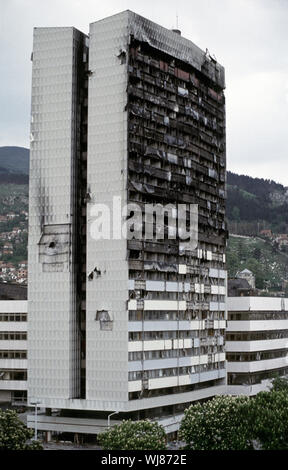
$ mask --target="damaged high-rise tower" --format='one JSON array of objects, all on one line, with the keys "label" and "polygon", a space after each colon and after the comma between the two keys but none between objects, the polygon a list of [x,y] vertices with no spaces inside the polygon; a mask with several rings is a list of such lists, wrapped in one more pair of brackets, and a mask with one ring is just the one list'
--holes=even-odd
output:
[{"label": "damaged high-rise tower", "polygon": [[[108,414],[118,412],[113,419],[155,417],[171,432],[177,429],[183,411],[190,403],[224,392],[226,379],[224,346],[226,281],[225,260],[226,229],[225,220],[225,126],[224,69],[215,60],[177,32],[168,30],[130,11],[126,11],[91,24],[89,38],[74,28],[36,28],[34,32],[32,95],[29,231],[28,350],[28,399],[51,411],[38,416],[38,429],[90,433],[97,433],[106,426]],[[142,208],[147,204],[198,204],[198,246],[192,250],[182,250],[179,239],[127,239],[118,236],[97,240],[91,236],[94,206],[99,203],[112,207],[113,198],[121,199],[122,204],[137,203]]]}]

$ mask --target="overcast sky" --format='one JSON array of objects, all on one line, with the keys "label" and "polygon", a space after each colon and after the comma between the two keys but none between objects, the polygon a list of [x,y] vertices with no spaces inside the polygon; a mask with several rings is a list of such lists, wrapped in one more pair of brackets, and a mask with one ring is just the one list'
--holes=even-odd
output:
[{"label": "overcast sky", "polygon": [[288,4],[288,0],[103,0],[0,0],[0,146],[13,145],[29,147],[29,126],[31,79],[31,60],[33,26],[74,26],[87,34],[89,27],[89,23],[127,9],[132,10],[168,28],[175,27],[177,14],[182,35],[191,40],[204,50],[208,48],[211,55],[215,54],[217,60],[226,68],[227,155],[227,168],[235,172],[275,180],[288,186]]}]

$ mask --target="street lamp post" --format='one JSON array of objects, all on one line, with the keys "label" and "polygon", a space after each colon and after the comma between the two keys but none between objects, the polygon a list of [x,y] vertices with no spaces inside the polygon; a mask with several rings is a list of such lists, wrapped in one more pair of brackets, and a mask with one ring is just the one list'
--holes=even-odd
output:
[{"label": "street lamp post", "polygon": [[38,432],[37,425],[37,406],[42,402],[38,401],[34,401],[36,402],[30,402],[31,405],[35,406],[35,411],[34,415],[35,419],[34,432],[34,440],[37,441],[37,430]]},{"label": "street lamp post", "polygon": [[108,423],[107,422],[108,425],[108,430],[110,427],[110,417],[115,414],[119,414],[119,411],[116,411],[108,415],[108,421],[107,419]]}]

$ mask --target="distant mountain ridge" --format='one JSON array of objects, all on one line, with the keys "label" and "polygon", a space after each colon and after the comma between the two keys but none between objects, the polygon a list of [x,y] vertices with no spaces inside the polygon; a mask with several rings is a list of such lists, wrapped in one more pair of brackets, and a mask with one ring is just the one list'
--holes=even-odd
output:
[{"label": "distant mountain ridge", "polygon": [[[227,216],[230,232],[245,235],[256,235],[264,228],[270,228],[276,233],[288,233],[288,188],[272,180],[251,177],[246,175],[240,175],[227,171]],[[9,146],[4,147],[0,147],[0,183],[28,184],[29,172],[29,149],[23,147]]]},{"label": "distant mountain ridge", "polygon": [[29,175],[29,149],[23,147],[9,146],[0,147],[0,183],[28,184]]},{"label": "distant mountain ridge", "polygon": [[227,172],[227,216],[229,223],[229,230],[232,232],[245,235],[254,235],[258,234],[260,229],[269,228],[276,233],[288,233],[288,188],[272,180],[263,179]]}]

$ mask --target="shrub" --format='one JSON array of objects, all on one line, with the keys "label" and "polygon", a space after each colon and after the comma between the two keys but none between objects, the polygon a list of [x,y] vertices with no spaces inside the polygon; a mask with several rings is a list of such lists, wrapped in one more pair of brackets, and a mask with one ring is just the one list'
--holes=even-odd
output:
[{"label": "shrub", "polygon": [[252,404],[247,397],[218,396],[204,403],[196,403],[192,405],[186,410],[180,426],[179,436],[181,440],[185,441],[187,449],[200,450],[246,450],[252,448],[250,429],[248,422],[249,410]]},{"label": "shrub", "polygon": [[106,450],[161,450],[165,449],[166,435],[163,427],[157,423],[144,420],[136,421],[128,420],[124,420],[121,424],[117,425],[98,435],[98,439],[101,446]]},{"label": "shrub", "polygon": [[33,430],[29,429],[22,423],[18,417],[16,412],[12,410],[8,410],[4,411],[0,410],[0,450],[37,450],[43,448],[39,441],[33,441],[32,443],[28,443],[28,440],[32,438],[34,433]]},{"label": "shrub", "polygon": [[260,392],[253,400],[253,405],[251,409],[252,413],[250,416],[253,430],[253,438],[258,441],[262,450],[281,450],[288,449],[288,395],[286,390],[275,391],[265,392]]}]

